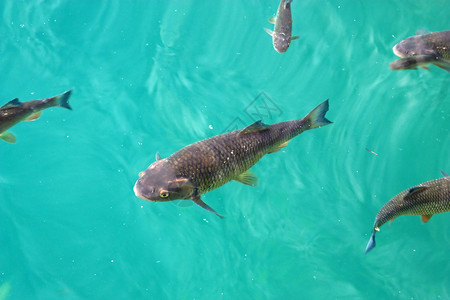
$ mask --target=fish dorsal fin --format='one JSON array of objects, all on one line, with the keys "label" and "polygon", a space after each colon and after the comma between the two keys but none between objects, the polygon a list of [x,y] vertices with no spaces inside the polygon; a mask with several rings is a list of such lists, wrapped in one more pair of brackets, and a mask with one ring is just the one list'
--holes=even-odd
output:
[{"label": "fish dorsal fin", "polygon": [[270,126],[265,124],[260,120],[256,122],[241,130],[242,131],[238,134],[241,135],[248,134],[250,133],[267,130],[269,127]]},{"label": "fish dorsal fin", "polygon": [[418,29],[416,32],[416,35],[421,35],[428,34],[431,32],[425,29],[421,28],[422,29]]},{"label": "fish dorsal fin", "polygon": [[417,194],[426,190],[430,187],[427,186],[417,186],[410,189],[409,189],[408,193],[404,196],[404,200],[409,200],[412,196],[417,195]]},{"label": "fish dorsal fin", "polygon": [[23,103],[20,102],[18,98],[16,98],[12,100],[7,103],[0,108],[14,107],[23,106]]},{"label": "fish dorsal fin", "polygon": [[156,161],[158,161],[162,159],[161,155],[160,155],[158,151],[156,154]]},{"label": "fish dorsal fin", "polygon": [[258,182],[258,178],[257,177],[252,171],[248,170],[243,173],[237,176],[234,180],[235,180],[241,183],[251,186],[257,186]]}]

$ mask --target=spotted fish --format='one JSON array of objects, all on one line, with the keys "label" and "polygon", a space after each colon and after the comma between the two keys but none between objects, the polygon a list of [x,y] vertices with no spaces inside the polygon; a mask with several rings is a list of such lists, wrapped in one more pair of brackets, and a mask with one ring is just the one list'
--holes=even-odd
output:
[{"label": "spotted fish", "polygon": [[428,69],[427,64],[433,64],[450,72],[450,31],[442,31],[429,33],[418,32],[419,34],[403,40],[394,46],[393,49],[394,54],[402,58],[395,61],[390,64],[390,68],[394,70],[415,69],[418,67]]},{"label": "spotted fish", "polygon": [[229,132],[200,141],[185,147],[163,160],[158,154],[156,162],[152,163],[146,170],[141,172],[134,188],[135,195],[143,199],[151,201],[191,200],[203,208],[223,217],[201,200],[201,195],[217,188],[233,180],[252,186],[257,185],[257,178],[249,169],[261,159],[266,154],[276,152],[287,145],[288,141],[306,130],[320,127],[332,123],[324,117],[329,108],[328,99],[314,109],[302,119],[267,125],[259,121],[243,129]]},{"label": "spotted fish", "polygon": [[10,101],[1,107],[0,108],[0,139],[10,143],[15,143],[17,138],[11,133],[5,131],[22,121],[29,121],[36,120],[41,115],[41,111],[47,108],[56,106],[71,109],[68,101],[72,90],[70,90],[62,94],[54,97],[24,102],[21,102],[16,98]]},{"label": "spotted fish", "polygon": [[366,248],[365,253],[367,253],[375,247],[375,234],[383,224],[389,221],[393,221],[397,217],[403,215],[421,215],[422,221],[427,223],[433,214],[446,212],[450,211],[450,177],[442,171],[444,177],[426,182],[413,187],[406,190],[397,195],[384,205],[380,210],[376,216],[372,234]]},{"label": "spotted fish", "polygon": [[268,34],[272,36],[274,49],[278,52],[282,53],[286,52],[289,46],[291,41],[300,38],[297,36],[292,36],[292,27],[291,4],[292,0],[281,0],[278,8],[276,17],[269,18],[270,23],[274,24],[274,31],[265,28],[265,30]]}]

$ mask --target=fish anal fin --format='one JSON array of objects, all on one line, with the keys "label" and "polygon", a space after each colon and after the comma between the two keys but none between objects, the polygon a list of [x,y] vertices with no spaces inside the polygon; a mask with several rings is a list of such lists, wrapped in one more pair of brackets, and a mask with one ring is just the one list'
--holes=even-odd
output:
[{"label": "fish anal fin", "polygon": [[37,119],[41,116],[41,112],[36,112],[38,113],[35,113],[31,115],[27,118],[26,117],[25,121],[33,121]]},{"label": "fish anal fin", "polygon": [[16,139],[15,135],[9,132],[4,132],[0,134],[0,139],[1,139],[9,143],[16,143]]},{"label": "fish anal fin", "polygon": [[250,125],[243,129],[239,132],[239,135],[242,135],[257,132],[267,130],[269,127],[270,126],[265,124],[260,120]]},{"label": "fish anal fin", "polygon": [[415,186],[417,187],[410,188],[408,192],[404,197],[404,200],[408,200],[409,199],[413,196],[428,189],[430,187],[426,186]]},{"label": "fish anal fin", "polygon": [[285,142],[280,145],[279,145],[275,147],[267,153],[272,153],[280,151],[281,149],[287,146],[290,141],[291,140],[289,140]]},{"label": "fish anal fin", "polygon": [[195,203],[201,207],[217,215],[218,217],[223,218],[224,218],[223,216],[219,214],[213,209],[204,202],[201,199],[199,195],[198,195],[191,198],[194,202]]},{"label": "fish anal fin", "polygon": [[0,108],[14,107],[18,107],[23,106],[23,103],[20,102],[18,98],[16,98],[8,102]]},{"label": "fish anal fin", "polygon": [[422,215],[421,218],[422,222],[425,223],[429,221],[432,216],[433,215]]},{"label": "fish anal fin", "polygon": [[270,35],[273,36],[273,31],[270,30],[266,28],[263,29]]},{"label": "fish anal fin", "polygon": [[252,171],[248,170],[243,173],[237,176],[234,180],[235,180],[241,183],[251,186],[257,186],[258,182],[258,178],[257,177]]},{"label": "fish anal fin", "polygon": [[270,22],[268,23],[275,24],[276,21],[276,17],[271,17],[271,19],[270,17],[268,21]]},{"label": "fish anal fin", "polygon": [[[396,218],[397,217],[393,217],[393,218],[389,220],[389,225],[390,227],[392,223]],[[379,231],[379,227],[378,229],[375,230]]]}]

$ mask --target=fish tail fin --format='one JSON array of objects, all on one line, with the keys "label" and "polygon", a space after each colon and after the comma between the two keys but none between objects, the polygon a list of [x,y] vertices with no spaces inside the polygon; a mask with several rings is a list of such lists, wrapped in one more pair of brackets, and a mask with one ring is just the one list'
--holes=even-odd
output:
[{"label": "fish tail fin", "polygon": [[329,103],[328,99],[327,99],[315,108],[305,117],[303,119],[309,127],[309,129],[317,128],[323,126],[333,123],[325,117],[325,115],[329,108]]},{"label": "fish tail fin", "polygon": [[62,94],[55,97],[55,106],[63,107],[68,109],[71,110],[73,110],[72,109],[68,102],[71,94],[72,90],[68,90],[70,91],[67,91]]},{"label": "fish tail fin", "polygon": [[373,230],[372,234],[366,247],[365,254],[367,254],[369,252],[376,246],[375,237],[376,230]]}]

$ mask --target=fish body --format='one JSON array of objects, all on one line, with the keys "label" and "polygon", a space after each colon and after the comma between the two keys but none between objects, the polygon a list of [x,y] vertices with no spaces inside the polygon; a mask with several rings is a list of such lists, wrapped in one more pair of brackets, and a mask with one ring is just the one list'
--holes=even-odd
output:
[{"label": "fish body", "polygon": [[450,211],[450,177],[443,172],[444,177],[423,183],[408,189],[398,194],[383,206],[377,214],[374,225],[372,234],[365,251],[367,253],[375,247],[375,233],[379,231],[379,227],[389,221],[393,221],[396,217],[404,215],[422,215],[422,222],[428,222],[433,214],[441,213]]},{"label": "fish body", "polygon": [[17,98],[10,101],[1,107],[0,108],[0,138],[8,142],[13,143],[15,142],[15,136],[11,133],[5,131],[22,121],[31,121],[37,119],[40,115],[41,111],[47,108],[57,106],[71,109],[68,101],[72,90],[70,90],[62,94],[54,97],[24,102],[20,102]]},{"label": "fish body", "polygon": [[267,125],[259,121],[243,129],[229,132],[200,141],[185,147],[164,159],[157,155],[157,160],[144,171],[140,173],[134,188],[135,195],[148,201],[169,201],[179,199],[192,200],[200,206],[220,216],[211,208],[201,200],[200,196],[223,185],[232,180],[253,186],[257,185],[257,177],[248,169],[255,164],[266,154],[275,152],[286,146],[288,141],[304,131],[332,123],[324,117],[329,107],[327,99],[305,117],[299,120],[290,121]]},{"label": "fish body", "polygon": [[268,34],[272,36],[274,49],[278,52],[282,53],[286,52],[289,46],[291,41],[300,38],[297,36],[292,36],[292,27],[291,4],[292,0],[281,0],[278,8],[276,18],[270,18],[269,21],[274,24],[274,31],[265,28],[265,30]]},{"label": "fish body", "polygon": [[416,35],[403,40],[394,46],[393,49],[394,54],[402,58],[391,63],[390,68],[395,70],[412,69],[419,67],[427,68],[426,64],[433,64],[450,72],[450,31],[442,31],[436,32]]}]

